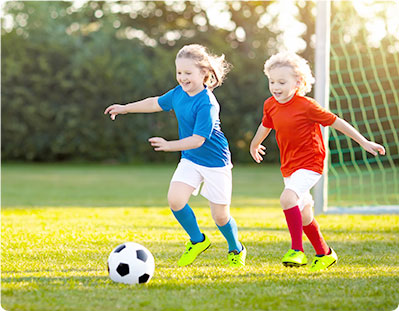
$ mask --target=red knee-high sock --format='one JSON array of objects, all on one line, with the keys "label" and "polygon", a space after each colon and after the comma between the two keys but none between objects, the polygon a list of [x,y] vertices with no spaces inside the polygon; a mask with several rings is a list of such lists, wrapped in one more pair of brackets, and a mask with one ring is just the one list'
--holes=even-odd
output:
[{"label": "red knee-high sock", "polygon": [[284,211],[285,217],[287,222],[288,228],[291,236],[292,244],[291,248],[295,250],[299,250],[303,252],[302,235],[303,230],[302,219],[301,213],[298,206],[295,206],[289,209],[285,210]]},{"label": "red knee-high sock", "polygon": [[316,252],[316,255],[326,255],[329,253],[330,249],[326,242],[325,241],[320,231],[319,226],[316,220],[314,218],[313,220],[309,225],[305,226],[303,226],[303,230],[313,246]]}]

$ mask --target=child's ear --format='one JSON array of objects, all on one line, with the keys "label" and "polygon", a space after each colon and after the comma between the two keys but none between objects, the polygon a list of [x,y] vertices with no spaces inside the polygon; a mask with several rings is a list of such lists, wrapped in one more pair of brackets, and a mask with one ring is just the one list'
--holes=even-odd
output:
[{"label": "child's ear", "polygon": [[209,70],[204,68],[202,68],[200,72],[201,72],[202,75],[207,76],[209,74]]},{"label": "child's ear", "polygon": [[303,79],[304,78],[299,77],[301,78],[298,78],[296,83],[296,87],[300,87],[302,83]]}]

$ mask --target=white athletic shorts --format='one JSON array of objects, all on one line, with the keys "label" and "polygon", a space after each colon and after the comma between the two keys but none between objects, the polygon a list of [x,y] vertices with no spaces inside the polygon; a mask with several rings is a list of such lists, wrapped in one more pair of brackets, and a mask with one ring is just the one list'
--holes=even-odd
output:
[{"label": "white athletic shorts", "polygon": [[198,195],[202,183],[201,195],[211,202],[217,204],[223,204],[230,205],[232,193],[232,165],[228,165],[224,167],[207,167],[196,164],[189,160],[183,158],[179,163],[170,182],[182,182],[195,188],[193,195]]},{"label": "white athletic shorts", "polygon": [[284,177],[285,189],[289,189],[295,192],[299,196],[298,203],[298,208],[302,211],[305,206],[309,204],[314,205],[313,197],[310,193],[311,188],[314,186],[321,177],[321,174],[310,170],[304,169],[299,169],[292,174],[288,177]]}]

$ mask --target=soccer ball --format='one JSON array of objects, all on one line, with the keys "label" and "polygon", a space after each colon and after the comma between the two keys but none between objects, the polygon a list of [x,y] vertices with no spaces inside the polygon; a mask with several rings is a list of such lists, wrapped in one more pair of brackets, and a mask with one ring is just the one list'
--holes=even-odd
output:
[{"label": "soccer ball", "polygon": [[150,251],[140,244],[132,242],[126,242],[113,249],[108,258],[108,270],[111,280],[119,283],[132,284],[145,283],[149,282],[153,275],[155,267],[154,258]]}]

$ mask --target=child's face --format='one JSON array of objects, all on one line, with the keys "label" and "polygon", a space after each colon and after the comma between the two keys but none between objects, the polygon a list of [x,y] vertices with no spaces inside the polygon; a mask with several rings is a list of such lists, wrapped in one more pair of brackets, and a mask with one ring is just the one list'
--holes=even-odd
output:
[{"label": "child's face", "polygon": [[288,66],[284,66],[280,67],[276,67],[270,70],[269,71],[269,89],[272,94],[276,100],[280,103],[285,103],[289,101],[294,95],[300,83],[299,79],[296,77],[292,68]]},{"label": "child's face", "polygon": [[176,78],[178,82],[186,93],[187,93],[191,96],[195,95],[204,89],[204,85],[205,71],[200,69],[196,64],[195,61],[189,58],[176,58]]}]

